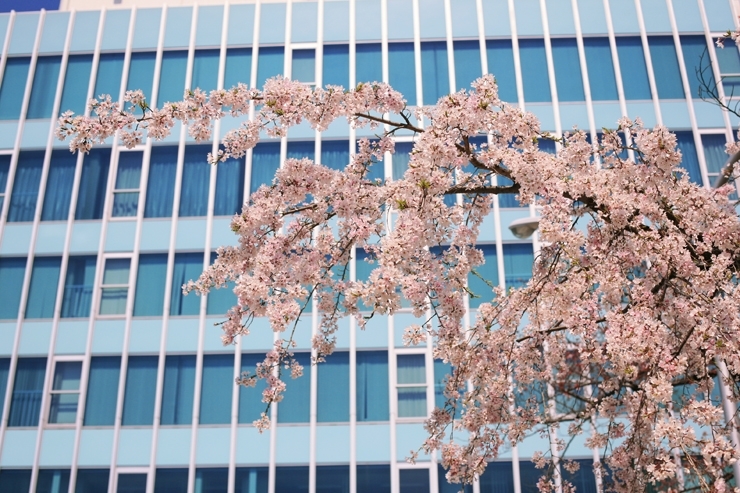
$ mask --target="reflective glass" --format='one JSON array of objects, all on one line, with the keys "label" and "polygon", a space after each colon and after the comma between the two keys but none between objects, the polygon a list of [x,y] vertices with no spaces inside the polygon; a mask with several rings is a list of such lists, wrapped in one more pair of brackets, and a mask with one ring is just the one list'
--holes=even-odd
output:
[{"label": "reflective glass", "polygon": [[585,101],[579,55],[577,44],[575,39],[567,38],[556,38],[551,40],[553,63],[555,72],[557,92],[559,101],[567,102],[574,101]]}]

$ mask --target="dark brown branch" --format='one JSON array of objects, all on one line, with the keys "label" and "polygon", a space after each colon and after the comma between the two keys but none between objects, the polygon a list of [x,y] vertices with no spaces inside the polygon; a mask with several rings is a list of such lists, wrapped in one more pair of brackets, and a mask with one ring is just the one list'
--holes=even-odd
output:
[{"label": "dark brown branch", "polygon": [[461,193],[464,194],[514,194],[518,193],[520,189],[520,185],[515,183],[515,184],[508,186],[487,186],[467,187],[463,185],[453,186],[448,189],[444,192],[445,195],[449,195]]},{"label": "dark brown branch", "polygon": [[401,129],[405,129],[410,130],[416,133],[422,133],[424,130],[411,124],[408,118],[404,117],[407,123],[396,122],[384,118],[371,115],[370,114],[356,113],[355,116],[361,118],[365,118],[369,120],[374,121],[392,126]]}]

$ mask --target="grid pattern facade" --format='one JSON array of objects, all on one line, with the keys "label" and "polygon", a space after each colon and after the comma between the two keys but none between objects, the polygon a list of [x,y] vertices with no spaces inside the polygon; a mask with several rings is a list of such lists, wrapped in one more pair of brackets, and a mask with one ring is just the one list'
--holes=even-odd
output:
[{"label": "grid pattern facade", "polygon": [[[431,345],[403,346],[403,328],[417,322],[409,312],[371,319],[365,332],[346,319],[338,334],[338,353],[291,384],[284,401],[272,408],[273,428],[261,435],[250,425],[263,409],[257,390],[231,384],[241,372],[254,366],[275,337],[264,320],[255,320],[251,335],[235,346],[221,347],[217,324],[235,298],[225,289],[205,297],[183,296],[180,287],[211,262],[217,246],[236,242],[228,223],[252,190],[269,182],[284,158],[309,156],[333,168],[344,167],[363,133],[338,123],[322,134],[300,125],[281,140],[264,140],[243,159],[212,167],[203,159],[218,143],[195,144],[179,125],[170,137],[129,150],[112,141],[85,155],[71,155],[52,135],[54,116],[67,109],[84,113],[86,100],[105,92],[118,100],[127,89],[143,89],[152,105],[178,100],[186,88],[218,89],[241,81],[255,87],[279,73],[315,85],[338,84],[349,88],[362,81],[383,80],[400,90],[411,105],[431,104],[449,91],[465,88],[483,72],[496,74],[502,98],[538,115],[545,130],[560,134],[576,125],[596,140],[603,127],[614,127],[619,116],[641,117],[646,125],[663,124],[676,131],[687,170],[693,181],[709,187],[725,161],[724,146],[738,121],[698,97],[698,73],[723,96],[732,97],[740,76],[740,56],[734,46],[715,51],[712,40],[733,26],[733,5],[726,0],[321,0],[317,2],[261,2],[201,6],[0,14],[0,287],[0,490],[42,492],[142,491],[151,492],[452,492],[435,457],[425,457],[413,466],[403,460],[425,438],[421,424],[438,400],[445,366],[432,358]],[[505,226],[532,213],[512,197],[500,197],[479,240],[487,261],[480,274],[503,288],[520,286],[530,275],[534,244],[516,239]],[[529,459],[542,440],[535,436],[508,450],[468,492],[533,492],[539,473]],[[375,178],[397,179],[407,167],[412,135],[398,136],[398,153],[370,170]],[[566,454],[584,465],[572,479],[583,491],[595,491],[592,451],[575,442]],[[297,331],[299,359],[308,360],[317,317],[310,312]],[[359,253],[350,270],[357,279],[367,276],[371,267]],[[217,137],[239,124],[228,117],[215,125]],[[473,292],[486,286],[471,278]],[[473,312],[480,298],[468,301]]]}]

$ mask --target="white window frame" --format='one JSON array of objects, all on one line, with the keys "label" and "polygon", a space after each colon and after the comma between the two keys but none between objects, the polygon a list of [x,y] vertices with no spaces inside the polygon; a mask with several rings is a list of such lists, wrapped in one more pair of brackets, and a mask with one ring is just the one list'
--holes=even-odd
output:
[{"label": "white window frame", "polygon": [[[395,414],[397,421],[402,422],[410,421],[415,422],[427,420],[429,412],[429,383],[426,353],[426,347],[420,347],[416,348],[395,349],[394,354],[394,362],[396,378],[394,392],[395,392]],[[425,397],[425,411],[424,415],[418,416],[400,416],[399,409],[399,395],[398,393],[400,389],[412,389],[410,388],[424,389]],[[420,356],[424,358],[424,383],[405,383],[403,384],[398,382],[398,358],[405,356]]]},{"label": "white window frame", "polygon": [[[48,387],[46,391],[48,397],[45,408],[43,409],[44,415],[43,421],[48,427],[57,428],[74,428],[77,422],[80,418],[80,399],[82,391],[83,375],[85,368],[83,358],[79,356],[54,356],[51,368],[51,374],[48,380]],[[77,394],[77,407],[74,421],[70,423],[59,423],[50,421],[50,415],[52,407],[52,403],[54,395],[72,395]],[[77,390],[54,390],[54,382],[57,370],[57,363],[76,363],[80,363],[80,373],[79,386]]]},{"label": "white window frame", "polygon": [[[119,318],[125,318],[131,309],[131,304],[133,269],[133,259],[131,253],[124,253],[122,254],[107,254],[103,256],[99,277],[96,289],[98,293],[95,309],[95,317],[104,319]],[[123,289],[124,287],[127,291],[125,307],[123,313],[109,314],[100,314],[103,303],[103,294],[105,289]],[[118,260],[120,259],[129,260],[129,272],[127,284],[105,284],[104,281],[106,267],[108,260]]]},{"label": "white window frame", "polygon": [[[138,217],[142,203],[142,184],[144,169],[144,156],[145,148],[142,144],[132,149],[119,148],[118,153],[115,158],[115,177],[112,183],[111,190],[111,204],[109,214],[109,220],[116,221],[129,221],[134,220]],[[142,153],[142,160],[141,171],[138,188],[124,189],[125,188],[118,189],[116,186],[119,171],[120,155],[126,153],[132,153],[137,152]],[[115,202],[116,194],[123,194],[126,193],[137,193],[138,195],[136,215],[131,216],[114,216]]]},{"label": "white window frame", "polygon": [[115,475],[114,480],[113,487],[116,492],[118,488],[119,476],[122,474],[126,475],[129,474],[142,474],[146,475],[147,481],[147,491],[150,481],[152,480],[150,476],[148,467],[116,467],[114,471],[110,471]]}]

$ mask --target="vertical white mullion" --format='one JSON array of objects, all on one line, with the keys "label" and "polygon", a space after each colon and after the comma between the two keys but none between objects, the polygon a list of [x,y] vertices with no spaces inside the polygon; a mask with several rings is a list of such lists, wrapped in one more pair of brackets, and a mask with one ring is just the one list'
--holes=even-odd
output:
[{"label": "vertical white mullion", "polygon": [[603,0],[603,8],[604,8],[610,46],[610,50],[612,58],[614,72],[620,107],[621,112],[623,116],[628,116],[625,97],[620,64],[612,18],[611,13],[609,0]]},{"label": "vertical white mullion", "polygon": [[453,93],[461,89],[471,89],[469,88],[461,88],[457,86],[455,70],[455,65],[454,48],[451,19],[451,11],[450,0],[444,0],[445,29],[446,33],[446,40],[449,81],[450,92]]},{"label": "vertical white mullion", "polygon": [[544,36],[544,43],[546,55],[551,95],[556,131],[557,135],[562,135],[562,124],[560,116],[559,99],[557,89],[557,85],[551,41],[547,13],[546,0],[540,0],[541,17]]},{"label": "vertical white mullion", "polygon": [[571,0],[571,2],[574,18],[574,23],[576,31],[576,37],[579,56],[580,68],[581,69],[588,120],[589,120],[589,130],[593,143],[597,143],[597,137],[594,112],[593,103],[586,59],[585,49],[577,0]]},{"label": "vertical white mullion", "polygon": [[519,46],[518,42],[519,38],[517,29],[514,2],[514,0],[508,0],[509,19],[510,23],[512,47],[512,51],[514,62],[515,75],[518,99],[520,109],[525,110],[525,105],[523,83]]},{"label": "vertical white mullion", "polygon": [[[5,69],[8,56],[8,51],[14,25],[14,21],[16,17],[16,13],[13,9],[8,16],[8,23],[0,55],[0,74],[4,74]],[[0,190],[0,193],[3,193],[5,198],[0,206],[0,241],[2,241],[2,237],[4,230],[5,220],[9,206],[9,201],[10,191],[9,185],[6,181],[5,189]],[[2,423],[0,423],[0,445],[1,447],[3,434],[2,429]],[[13,157],[11,154],[11,171],[13,166],[12,162]],[[10,178],[8,177],[8,182]]]},{"label": "vertical white mullion", "polygon": [[657,89],[656,78],[653,69],[652,61],[643,14],[641,6],[641,0],[635,0],[636,12],[645,59],[647,72],[652,96],[652,100],[656,117],[656,123],[659,125],[663,125],[662,115],[659,103],[659,97]]},{"label": "vertical white mullion", "polygon": [[[425,369],[427,408],[426,416],[431,416],[436,404],[435,399],[435,390],[434,361],[433,354],[434,340],[431,334],[427,332],[425,351],[424,350],[425,362]],[[429,455],[430,493],[438,493],[439,484],[438,483],[437,458],[438,452],[434,451]],[[431,319],[432,315],[431,308],[427,312],[427,319]]]},{"label": "vertical white mullion", "polygon": [[420,32],[419,11],[419,0],[412,0],[413,23],[414,66],[417,98],[416,105],[421,107],[424,103],[422,69]]}]

